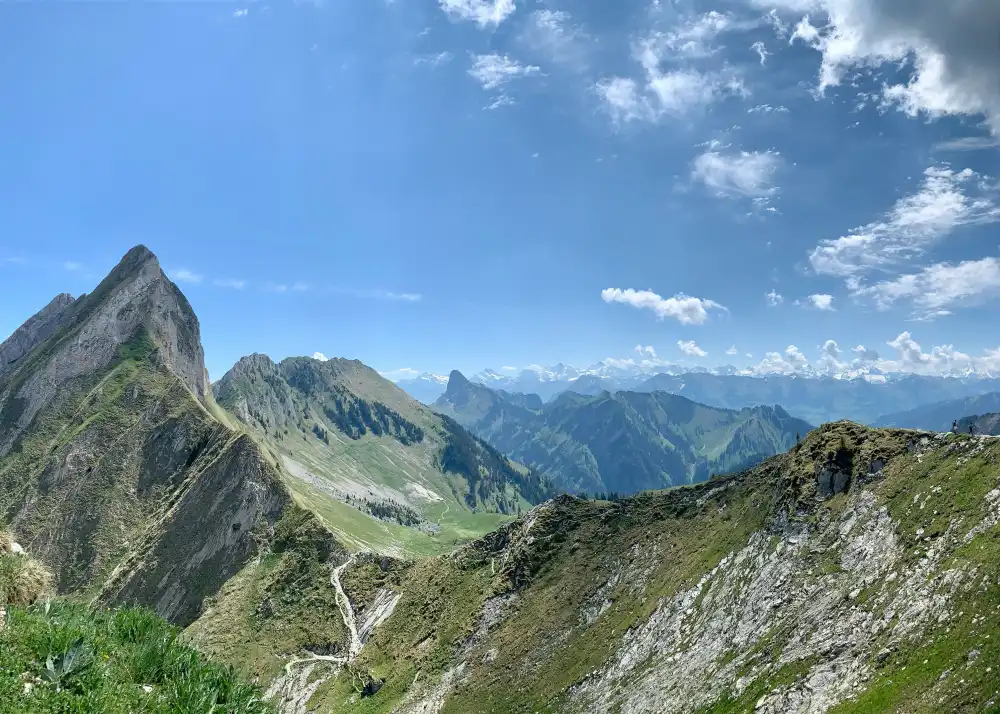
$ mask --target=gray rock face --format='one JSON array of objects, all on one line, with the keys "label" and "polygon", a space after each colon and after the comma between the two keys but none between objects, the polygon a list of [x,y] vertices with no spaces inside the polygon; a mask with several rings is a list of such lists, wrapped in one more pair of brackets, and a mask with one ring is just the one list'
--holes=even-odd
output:
[{"label": "gray rock face", "polygon": [[23,324],[6,340],[0,346],[0,377],[16,368],[22,358],[51,336],[54,332],[68,320],[72,308],[76,301],[71,294],[64,293],[57,296],[47,305]]},{"label": "gray rock face", "polygon": [[291,499],[250,438],[244,435],[233,439],[219,455],[208,449],[190,466],[187,485],[177,494],[175,502],[133,557],[125,561],[108,581],[101,599],[110,603],[138,603],[155,609],[162,617],[181,625],[190,624],[201,611],[203,599],[216,593],[258,550],[258,540],[264,539]]},{"label": "gray rock face", "polygon": [[163,273],[155,256],[141,245],[131,250],[92,294],[81,297],[74,306],[64,331],[56,336],[52,318],[43,321],[52,336],[49,342],[37,342],[42,331],[37,327],[26,331],[17,343],[43,350],[34,363],[23,362],[9,372],[0,388],[0,422],[6,427],[0,435],[0,456],[7,453],[44,405],[48,404],[63,386],[75,379],[100,372],[120,358],[121,349],[145,330],[162,364],[180,378],[188,389],[201,400],[210,392],[198,322],[186,299]]}]

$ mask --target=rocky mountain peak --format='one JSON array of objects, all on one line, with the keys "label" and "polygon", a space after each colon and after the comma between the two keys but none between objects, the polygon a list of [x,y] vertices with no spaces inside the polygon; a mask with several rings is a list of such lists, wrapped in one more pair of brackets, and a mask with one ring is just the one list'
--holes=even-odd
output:
[{"label": "rocky mountain peak", "polygon": [[2,347],[6,368],[0,368],[0,414],[11,427],[0,442],[0,455],[12,445],[42,407],[51,402],[63,386],[79,378],[97,375],[120,360],[124,354],[141,345],[161,365],[178,377],[198,399],[209,397],[209,379],[205,367],[198,320],[184,295],[164,274],[155,256],[144,246],[131,249],[93,292],[71,302],[69,296],[61,296],[21,328]]},{"label": "rocky mountain peak", "polygon": [[67,321],[76,299],[68,293],[62,293],[56,297],[37,313],[20,326],[11,336],[0,345],[0,377],[14,369],[20,360],[48,338]]},{"label": "rocky mountain peak", "polygon": [[454,370],[449,374],[447,392],[452,392],[467,389],[472,383],[458,370]]}]

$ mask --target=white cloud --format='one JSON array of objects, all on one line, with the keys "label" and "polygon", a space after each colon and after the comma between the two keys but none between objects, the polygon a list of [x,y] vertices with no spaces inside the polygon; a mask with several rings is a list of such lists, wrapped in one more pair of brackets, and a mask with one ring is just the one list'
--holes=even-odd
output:
[{"label": "white cloud", "polygon": [[774,183],[774,177],[781,165],[780,155],[775,151],[759,152],[741,152],[737,154],[725,154],[714,151],[708,151],[696,157],[692,165],[691,175],[692,179],[703,183],[721,196],[734,197],[768,198],[778,193],[778,188]]},{"label": "white cloud", "polygon": [[738,354],[739,353],[738,349],[734,346],[731,346],[726,352],[726,354],[730,356],[734,356]]},{"label": "white cloud", "polygon": [[242,9],[237,9],[232,13],[232,17],[237,18],[247,17],[249,11],[247,7]]},{"label": "white cloud", "polygon": [[836,341],[832,340],[827,340],[821,348],[821,353],[819,363],[819,370],[828,374],[833,374],[843,371],[847,366],[840,358],[842,353]]},{"label": "white cloud", "polygon": [[693,341],[688,341],[678,340],[677,345],[681,352],[691,357],[702,358],[707,356],[707,352],[702,349]]},{"label": "white cloud", "polygon": [[401,293],[385,291],[380,291],[376,293],[376,297],[387,300],[407,302],[420,302],[424,297],[418,293]]},{"label": "white cloud", "polygon": [[[849,71],[887,65],[891,79],[884,84],[882,94],[884,102],[910,115],[922,114],[931,118],[953,115],[984,116],[997,132],[1000,128],[1000,44],[997,40],[997,29],[1000,25],[1000,4],[993,0],[834,0],[753,0],[756,5],[798,11],[818,10],[827,24],[815,27],[807,17],[798,27],[793,39],[800,39],[822,54],[818,86],[821,91],[840,85]],[[907,71],[907,80],[901,83],[892,83],[900,67]]]},{"label": "white cloud", "polygon": [[968,136],[940,142],[933,147],[937,151],[973,151],[986,150],[1000,147],[1000,136]]},{"label": "white cloud", "polygon": [[486,90],[492,90],[500,88],[514,79],[540,74],[540,67],[522,64],[506,55],[492,54],[474,55],[472,67],[468,70],[468,74],[474,78]]},{"label": "white cloud", "polygon": [[758,374],[793,374],[803,371],[808,365],[808,360],[800,350],[794,345],[789,345],[783,354],[776,352],[768,352],[763,360],[754,368],[754,372]]},{"label": "white cloud", "polygon": [[723,49],[715,44],[716,37],[726,32],[749,29],[756,24],[736,19],[732,14],[712,11],[690,19],[686,22],[675,26],[666,32],[653,32],[639,43],[639,54],[650,53],[656,65],[666,61],[674,62],[709,57]]},{"label": "white cloud", "polygon": [[917,192],[899,200],[890,212],[880,220],[861,227],[838,239],[822,241],[810,254],[810,262],[817,273],[849,277],[873,270],[900,266],[923,254],[932,246],[950,235],[960,227],[1000,222],[1000,211],[984,178],[970,169],[957,172],[947,167],[932,167],[925,170],[923,183]]},{"label": "white cloud", "polygon": [[649,290],[642,290],[610,288],[602,291],[601,296],[605,303],[615,302],[629,305],[636,308],[652,310],[659,319],[671,318],[676,319],[683,324],[702,324],[708,320],[710,310],[726,310],[726,308],[714,301],[680,294],[666,299]]},{"label": "white cloud", "polygon": [[833,311],[833,296],[826,294],[815,294],[808,296],[808,304],[817,310],[826,311]]},{"label": "white cloud", "polygon": [[642,68],[641,82],[629,77],[615,76],[602,79],[595,86],[595,91],[602,100],[605,109],[616,123],[635,121],[657,122],[668,117],[679,117],[730,96],[748,97],[750,93],[737,72],[727,66],[721,69],[703,70],[691,64],[691,60],[709,56],[718,51],[712,41],[721,32],[746,26],[736,22],[728,15],[712,12],[666,32],[652,31],[633,46],[633,58]]},{"label": "white cloud", "polygon": [[313,352],[312,358],[319,361],[324,362],[328,361],[328,359],[323,353],[319,352]]},{"label": "white cloud", "polygon": [[956,307],[975,305],[1000,294],[1000,259],[990,257],[979,260],[962,262],[957,264],[940,263],[926,267],[919,272],[876,283],[870,286],[857,285],[854,294],[861,299],[871,299],[880,310],[888,309],[900,301],[908,301],[914,306],[917,316],[923,319],[947,315]]},{"label": "white cloud", "polygon": [[213,280],[213,285],[220,287],[238,290],[243,290],[246,286],[246,281],[241,279],[221,278]]},{"label": "white cloud", "polygon": [[784,301],[784,297],[775,290],[773,289],[764,295],[767,303],[771,307],[775,307],[781,305]]},{"label": "white cloud", "polygon": [[512,106],[516,104],[516,101],[508,95],[502,93],[493,98],[489,104],[483,107],[484,110],[489,111],[493,111],[506,106]]},{"label": "white cloud", "polygon": [[748,114],[754,114],[788,113],[789,111],[786,106],[781,105],[775,106],[768,104],[760,104],[746,110]]},{"label": "white cloud", "polygon": [[501,366],[500,371],[512,374],[516,373],[519,371],[517,367],[511,366]]},{"label": "white cloud", "polygon": [[439,6],[452,20],[468,21],[475,22],[480,28],[495,27],[503,23],[517,9],[514,0],[439,0]]},{"label": "white cloud", "polygon": [[586,67],[587,48],[592,39],[586,32],[572,23],[571,17],[568,12],[545,9],[532,12],[520,38],[527,46],[556,62],[581,70]]},{"label": "white cloud", "polygon": [[851,350],[858,356],[857,359],[865,363],[876,362],[879,358],[879,354],[877,350],[867,348],[863,345],[859,345]]},{"label": "white cloud", "polygon": [[636,345],[634,351],[643,357],[647,357],[652,359],[656,359],[657,355],[655,350],[653,346],[648,346]]},{"label": "white cloud", "polygon": [[169,273],[170,278],[175,282],[193,284],[199,284],[203,281],[203,276],[190,270],[184,268],[180,268]]},{"label": "white cloud", "polygon": [[421,66],[426,66],[433,69],[449,63],[453,58],[453,54],[447,51],[444,51],[434,54],[421,55],[414,58],[414,65]]},{"label": "white cloud", "polygon": [[986,351],[984,357],[973,357],[956,349],[953,345],[942,345],[933,347],[930,351],[925,353],[909,332],[903,332],[894,339],[885,343],[899,354],[896,360],[880,360],[876,365],[884,371],[897,371],[928,375],[963,375],[970,372],[995,373],[1000,369],[1000,348]]},{"label": "white cloud", "polygon": [[761,67],[766,66],[766,61],[770,54],[767,50],[765,44],[760,41],[756,41],[750,48],[758,55]]},{"label": "white cloud", "polygon": [[264,287],[265,291],[280,294],[284,294],[289,290],[288,285],[284,284],[278,284],[268,282],[270,283],[266,283]]}]

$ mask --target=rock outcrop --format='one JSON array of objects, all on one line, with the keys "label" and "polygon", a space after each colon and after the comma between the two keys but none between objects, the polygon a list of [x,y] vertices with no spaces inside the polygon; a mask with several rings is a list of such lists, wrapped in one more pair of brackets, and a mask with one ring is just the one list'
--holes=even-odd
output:
[{"label": "rock outcrop", "polygon": [[47,339],[66,322],[76,301],[71,294],[63,293],[54,298],[50,303],[20,326],[13,334],[0,345],[0,377],[16,368],[18,361]]}]

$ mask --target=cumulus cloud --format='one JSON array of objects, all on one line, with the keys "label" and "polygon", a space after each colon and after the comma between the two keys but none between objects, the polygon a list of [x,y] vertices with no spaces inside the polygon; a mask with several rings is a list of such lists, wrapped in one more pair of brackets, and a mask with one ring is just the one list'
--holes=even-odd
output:
[{"label": "cumulus cloud", "polygon": [[595,90],[611,118],[617,123],[636,121],[657,122],[669,117],[679,117],[730,96],[747,97],[750,93],[739,74],[730,67],[703,68],[691,62],[716,54],[714,39],[722,32],[752,26],[733,19],[731,15],[711,12],[666,31],[652,31],[634,44],[631,57],[641,68],[640,78],[614,76],[603,79],[595,85]]},{"label": "cumulus cloud", "polygon": [[753,369],[756,374],[782,374],[789,375],[802,371],[808,364],[808,360],[802,352],[794,345],[789,345],[783,354],[778,352],[768,352],[763,360]]},{"label": "cumulus cloud", "polygon": [[688,341],[678,340],[677,345],[681,352],[691,357],[702,358],[707,356],[707,352],[702,349],[693,341]]},{"label": "cumulus cloud", "polygon": [[878,365],[883,371],[899,371],[927,375],[961,376],[973,372],[984,374],[996,374],[1000,369],[1000,348],[985,351],[984,356],[974,357],[962,352],[951,345],[941,345],[933,347],[929,352],[924,352],[920,345],[909,332],[904,332],[886,343],[898,354],[896,360],[881,360]]},{"label": "cumulus cloud", "polygon": [[963,226],[988,224],[1000,221],[1000,209],[992,194],[993,190],[982,176],[970,169],[955,171],[947,166],[929,167],[924,173],[924,180],[918,191],[901,199],[883,218],[851,231],[848,235],[836,239],[821,241],[810,255],[810,262],[817,273],[846,277],[855,277],[870,271],[898,267],[922,255],[930,248]]},{"label": "cumulus cloud", "polygon": [[852,349],[852,351],[857,357],[857,359],[865,363],[875,362],[879,360],[879,354],[877,350],[867,348],[863,345],[859,345]]},{"label": "cumulus cloud", "polygon": [[657,355],[655,350],[652,346],[648,346],[636,345],[634,351],[642,357],[646,357],[652,359],[656,359]]},{"label": "cumulus cloud", "polygon": [[807,299],[810,306],[818,310],[825,311],[833,311],[833,296],[826,294],[814,294],[807,297]]},{"label": "cumulus cloud", "polygon": [[203,281],[203,276],[185,268],[180,268],[169,272],[169,277],[175,282],[193,284],[199,284]]},{"label": "cumulus cloud", "polygon": [[439,7],[453,20],[475,22],[480,28],[497,27],[516,11],[515,0],[439,0]]},{"label": "cumulus cloud", "polygon": [[319,352],[313,352],[312,358],[319,361],[324,362],[328,361],[328,359],[323,353]]},{"label": "cumulus cloud", "polygon": [[820,349],[819,370],[830,374],[834,374],[843,370],[847,366],[840,358],[842,353],[836,341],[832,340],[827,340]]},{"label": "cumulus cloud", "polygon": [[738,354],[739,352],[735,345],[730,347],[730,348],[726,350],[726,354],[730,356],[734,356]]},{"label": "cumulus cloud", "polygon": [[691,173],[692,179],[704,184],[718,195],[728,197],[739,197],[762,198],[774,196],[778,191],[774,178],[782,162],[779,154],[775,151],[757,152],[743,152],[726,154],[715,151],[708,151],[694,158]]},{"label": "cumulus cloud", "polygon": [[781,305],[784,301],[784,297],[775,290],[773,289],[765,294],[765,299],[768,305],[768,306],[775,307]]},{"label": "cumulus cloud", "polygon": [[[997,29],[1000,25],[1000,4],[992,0],[965,0],[948,2],[935,0],[753,0],[755,5],[797,12],[816,10],[825,23],[814,26],[809,15],[800,22],[794,36],[821,53],[818,87],[820,91],[840,85],[851,70],[887,65],[890,78],[881,90],[883,103],[913,116],[922,115],[933,118],[951,115],[984,116],[996,133],[1000,128],[1000,44],[997,40]],[[906,70],[906,79],[899,83],[894,80],[900,65]]]},{"label": "cumulus cloud", "polygon": [[658,319],[673,318],[684,324],[702,324],[708,320],[710,310],[727,310],[724,306],[712,300],[688,296],[680,293],[671,298],[664,298],[650,290],[609,288],[602,291],[601,296],[605,303],[622,303],[638,309],[647,309],[653,311]]}]

